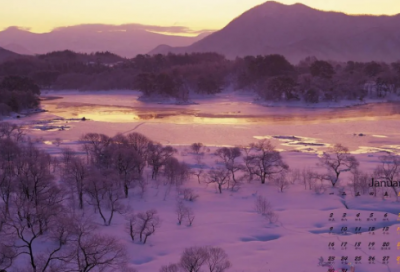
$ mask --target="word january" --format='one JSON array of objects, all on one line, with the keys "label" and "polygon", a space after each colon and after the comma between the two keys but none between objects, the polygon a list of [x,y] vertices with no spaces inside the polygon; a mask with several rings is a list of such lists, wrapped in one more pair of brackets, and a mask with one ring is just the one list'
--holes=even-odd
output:
[{"label": "word january", "polygon": [[369,187],[400,187],[400,182],[398,181],[382,181],[374,180],[374,178],[372,178],[372,180],[370,184],[369,183]]}]

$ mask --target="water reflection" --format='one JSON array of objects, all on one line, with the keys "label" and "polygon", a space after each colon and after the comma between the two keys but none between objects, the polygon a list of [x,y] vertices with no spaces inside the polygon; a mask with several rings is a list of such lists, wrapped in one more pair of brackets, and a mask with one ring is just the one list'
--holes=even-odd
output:
[{"label": "water reflection", "polygon": [[275,139],[279,141],[281,146],[290,147],[292,147],[291,151],[296,151],[322,154],[323,150],[332,146],[331,144],[318,142],[321,140],[319,139],[301,136],[281,136],[283,135],[276,136],[272,136],[268,135],[266,136],[254,136],[254,138],[258,140],[265,139]]},{"label": "water reflection", "polygon": [[[138,124],[146,124],[140,130],[157,140],[172,144],[188,143],[188,139],[213,144],[247,144],[252,138],[259,139],[273,139],[280,149],[302,152],[320,153],[336,142],[340,142],[359,153],[387,151],[398,152],[400,148],[396,146],[400,140],[400,135],[397,128],[400,120],[400,103],[385,103],[364,105],[344,108],[313,108],[266,107],[243,101],[232,101],[217,99],[201,100],[199,104],[193,105],[185,105],[149,104],[138,101],[132,95],[114,95],[110,94],[105,95],[87,94],[68,94],[63,98],[42,100],[42,104],[47,113],[39,113],[33,119],[34,125],[49,129],[57,129],[65,125],[71,127],[70,137],[84,128],[95,128],[106,133],[111,133],[110,128],[117,132],[131,128],[130,132],[136,129]],[[160,125],[165,133],[161,135],[154,127]],[[83,117],[90,123],[89,127],[81,122]],[[101,122],[97,124],[91,121],[114,123],[111,127]],[[178,124],[184,126],[172,126]]]},{"label": "water reflection", "polygon": [[[234,103],[235,111],[224,111],[233,105],[220,104],[175,106],[170,106],[161,105],[158,107],[143,105],[136,107],[132,107],[69,102],[60,102],[52,100],[46,100],[42,102],[44,108],[53,114],[65,118],[80,118],[84,117],[95,121],[108,122],[131,122],[140,121],[163,122],[181,124],[219,124],[224,125],[258,123],[301,124],[308,123],[312,124],[337,122],[366,121],[370,121],[386,119],[399,119],[400,115],[400,103],[385,103],[356,106],[347,108],[327,109],[296,109],[284,107],[270,108],[251,105],[249,110],[249,103]],[[223,114],[214,113],[220,107]],[[258,107],[258,111],[254,111],[254,107]],[[242,106],[245,111],[240,111]],[[377,138],[381,135],[373,135]]]},{"label": "water reflection", "polygon": [[381,138],[387,138],[387,136],[383,135],[371,135],[372,137]]}]

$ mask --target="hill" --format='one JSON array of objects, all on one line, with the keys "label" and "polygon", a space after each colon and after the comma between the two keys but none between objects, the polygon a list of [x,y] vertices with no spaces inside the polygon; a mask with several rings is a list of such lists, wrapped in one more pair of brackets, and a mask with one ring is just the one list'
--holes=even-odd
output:
[{"label": "hill", "polygon": [[18,57],[20,55],[18,54],[13,52],[5,49],[1,47],[0,48],[0,63],[1,63],[12,58]]},{"label": "hill", "polygon": [[387,61],[391,62],[400,59],[400,28],[400,15],[390,16],[349,15],[343,13],[320,11],[301,4],[286,5],[270,1],[253,8],[239,16],[222,29],[188,46],[181,47],[165,46],[159,46],[150,52],[150,54],[162,53],[217,52],[231,58],[249,55],[281,54],[294,63],[311,55],[321,59],[328,59],[342,61],[352,60],[357,61]]},{"label": "hill", "polygon": [[0,46],[29,54],[45,54],[49,52],[69,50],[82,53],[87,53],[107,51],[114,53],[123,57],[131,58],[139,54],[144,54],[153,48],[160,44],[168,44],[172,46],[186,46],[195,42],[204,37],[208,33],[202,33],[196,37],[191,37],[161,34],[156,32],[169,31],[169,29],[160,27],[159,28],[134,24],[118,26],[96,24],[94,25],[81,25],[59,28],[47,33],[35,33],[15,27],[10,27],[0,32]]}]

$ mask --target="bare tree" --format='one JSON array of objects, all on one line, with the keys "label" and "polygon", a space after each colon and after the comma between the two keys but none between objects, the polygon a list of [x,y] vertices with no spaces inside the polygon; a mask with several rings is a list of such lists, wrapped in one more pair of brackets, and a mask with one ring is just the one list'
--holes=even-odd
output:
[{"label": "bare tree", "polygon": [[207,249],[208,253],[208,257],[206,265],[209,271],[210,272],[223,272],[231,267],[231,264],[229,260],[228,256],[222,248],[218,247],[208,247]]},{"label": "bare tree", "polygon": [[352,179],[351,186],[353,187],[354,195],[364,195],[368,193],[369,191],[370,185],[369,187],[369,182],[371,182],[371,175],[368,174],[361,171],[357,169],[356,169],[352,171]]},{"label": "bare tree", "polygon": [[74,157],[76,157],[76,153],[71,149],[69,148],[65,148],[63,149],[62,150],[62,162],[64,165],[68,164],[70,159]]},{"label": "bare tree", "polygon": [[191,225],[192,227],[193,222],[195,218],[195,216],[193,210],[191,208],[187,208],[187,211],[186,216],[190,227]]},{"label": "bare tree", "polygon": [[199,154],[204,145],[201,143],[193,143],[190,147],[193,152],[197,155]]},{"label": "bare tree", "polygon": [[396,196],[397,201],[399,200],[397,187],[400,182],[400,156],[392,155],[393,154],[389,155],[388,155],[380,157],[380,160],[381,164],[375,169],[374,173],[378,178],[387,182],[393,190]]},{"label": "bare tree", "polygon": [[275,223],[278,219],[278,218],[277,214],[273,211],[271,203],[264,197],[259,195],[255,201],[255,208],[256,212],[260,214],[266,218],[271,223]]},{"label": "bare tree", "polygon": [[114,166],[118,171],[122,181],[123,181],[122,187],[126,198],[128,198],[129,190],[132,186],[132,182],[141,179],[142,167],[144,163],[143,158],[133,149],[128,147],[120,146],[114,146],[113,159]]},{"label": "bare tree", "polygon": [[293,169],[288,172],[287,179],[291,185],[294,185],[296,182],[297,181],[301,180],[301,171],[298,169]]},{"label": "bare tree", "polygon": [[178,223],[180,226],[182,223],[183,219],[187,219],[189,226],[191,226],[195,218],[195,217],[194,213],[192,209],[184,205],[185,204],[181,201],[178,201],[176,207],[176,211],[177,215]]},{"label": "bare tree", "polygon": [[202,268],[204,265],[209,272],[223,272],[230,268],[231,264],[228,258],[228,256],[223,249],[219,247],[214,247],[207,246],[203,247],[194,247],[186,248],[183,253],[180,261],[179,266],[186,272],[194,272],[203,271]]},{"label": "bare tree", "polygon": [[7,235],[1,231],[1,226],[0,229],[0,271],[5,271],[12,266],[14,261],[18,256],[17,246],[15,243],[15,239],[9,235]]},{"label": "bare tree", "polygon": [[[19,255],[26,255],[29,262],[29,271],[37,272],[90,271],[115,271],[118,257],[121,248],[114,238],[110,238],[92,233],[93,229],[83,228],[63,205],[65,201],[64,195],[51,173],[52,159],[50,155],[38,149],[30,142],[22,144],[11,145],[11,139],[0,139],[0,147],[0,184],[2,200],[0,204],[0,270],[9,268]],[[63,178],[67,177],[79,191],[75,183],[85,183],[84,189],[88,192],[93,192],[86,182],[82,182],[86,177],[86,165],[70,151],[64,152],[63,161],[66,166],[62,174]],[[100,207],[100,212],[107,205],[112,211],[116,210],[116,200],[112,186],[104,181],[111,180],[107,171],[101,171],[102,182],[93,183],[97,186],[98,199],[92,198],[91,200],[100,200],[101,205],[96,205],[96,208]],[[112,212],[106,223],[111,224]],[[10,141],[7,146],[1,146],[4,141]],[[95,179],[99,177],[94,175],[90,177]],[[13,152],[11,147],[18,147]],[[44,239],[50,242],[43,244]]]},{"label": "bare tree", "polygon": [[138,212],[140,213],[130,215],[126,218],[127,222],[127,229],[130,236],[133,242],[135,239],[136,235],[139,235],[140,242],[146,243],[149,236],[153,235],[158,227],[160,226],[161,222],[156,210],[152,209],[145,212]]},{"label": "bare tree", "polygon": [[132,241],[135,241],[135,237],[137,233],[137,219],[135,214],[134,213],[130,213],[132,214],[128,214],[125,218],[126,222],[126,230],[130,237]]},{"label": "bare tree", "polygon": [[275,212],[272,211],[268,212],[265,216],[265,217],[271,225],[272,224],[273,224],[277,222],[279,218],[277,214]]},{"label": "bare tree", "polygon": [[262,184],[266,182],[267,178],[271,178],[272,176],[280,173],[283,171],[288,170],[289,167],[284,163],[280,154],[270,142],[270,141],[264,139],[259,141],[260,142],[250,144],[250,148],[246,152],[248,153],[244,159],[246,164],[246,167],[249,172],[250,176],[255,175],[259,177]]},{"label": "bare tree", "polygon": [[144,213],[139,213],[137,216],[139,223],[140,232],[139,233],[140,241],[142,241],[142,236],[143,238],[143,244],[145,244],[149,236],[150,236],[155,233],[156,228],[160,227],[161,222],[156,210],[149,210]]},{"label": "bare tree", "polygon": [[11,139],[17,142],[20,142],[24,137],[24,132],[21,126],[7,122],[0,122],[0,139]]},{"label": "bare tree", "polygon": [[8,123],[10,122],[0,122],[0,138],[11,138],[11,137],[13,133],[18,127],[16,124]]},{"label": "bare tree", "polygon": [[150,143],[149,146],[148,163],[152,168],[152,179],[156,179],[158,175],[160,170],[165,164],[167,160],[167,159],[171,158],[176,151],[175,149],[170,146],[166,146],[164,147],[160,144]]},{"label": "bare tree", "polygon": [[182,162],[179,162],[176,158],[172,157],[170,157],[165,160],[163,174],[166,179],[165,185],[167,185],[167,187],[164,196],[164,200],[165,200],[171,189],[174,185],[177,189],[178,188],[189,178],[190,174],[190,169],[188,165]]},{"label": "bare tree", "polygon": [[22,140],[23,140],[25,134],[21,126],[7,122],[0,122],[0,139],[11,139],[15,141],[15,142],[19,142]]},{"label": "bare tree", "polygon": [[187,208],[182,201],[178,201],[176,206],[177,220],[178,218],[178,223],[180,226],[187,213]]},{"label": "bare tree", "polygon": [[174,185],[178,187],[182,185],[189,177],[190,173],[190,169],[188,165],[186,163],[180,162],[175,158],[174,157],[170,157],[165,160],[165,162],[163,174],[166,178],[167,180],[167,184],[169,184]]},{"label": "bare tree", "polygon": [[138,186],[139,184],[141,198],[143,198],[144,195],[147,190],[148,180],[143,178],[143,177],[138,180]]},{"label": "bare tree", "polygon": [[288,181],[287,174],[285,172],[281,172],[279,175],[273,178],[273,183],[279,188],[280,192],[284,192],[282,191],[290,186],[290,182]]},{"label": "bare tree", "polygon": [[198,272],[200,271],[202,266],[206,263],[209,258],[209,254],[207,248],[201,247],[189,247],[191,248],[186,248],[183,253],[180,260],[180,265],[183,269],[186,272]]},{"label": "bare tree", "polygon": [[84,209],[84,192],[87,180],[88,180],[90,171],[89,171],[88,167],[81,158],[72,153],[71,155],[68,150],[64,154],[64,163],[62,177],[62,181],[70,188],[72,193],[76,194],[79,204],[79,209]]},{"label": "bare tree", "polygon": [[310,169],[303,168],[301,172],[301,179],[304,185],[305,189],[309,188],[310,191],[312,189],[312,185],[310,183],[311,177],[310,179],[311,173],[310,175],[311,171]]},{"label": "bare tree", "polygon": [[230,173],[229,171],[225,169],[221,169],[217,168],[218,169],[211,169],[208,173],[208,177],[206,182],[209,184],[213,183],[217,184],[218,190],[221,195],[222,193],[222,187],[226,184],[228,184],[230,177]]},{"label": "bare tree", "polygon": [[348,171],[358,168],[359,164],[355,157],[350,154],[348,148],[340,144],[335,144],[333,148],[331,148],[328,152],[324,152],[320,160],[320,164],[326,167],[328,171],[332,171],[335,177],[331,180],[333,188],[339,182],[339,178],[340,174],[344,171]]},{"label": "bare tree", "polygon": [[16,130],[13,133],[13,137],[16,142],[20,142],[25,140],[25,134],[23,129],[21,128],[23,127],[18,126]]},{"label": "bare tree", "polygon": [[60,162],[59,158],[52,156],[51,157],[51,162],[50,162],[52,166],[52,172],[53,174],[57,172],[56,171],[60,169]]},{"label": "bare tree", "polygon": [[9,139],[0,139],[0,151],[1,149],[0,156],[0,196],[5,206],[5,211],[8,213],[9,204],[12,193],[16,190],[16,183],[15,164],[20,155],[20,150],[19,146]]},{"label": "bare tree", "polygon": [[[28,257],[31,269],[35,272],[44,272],[53,261],[62,259],[59,253],[65,244],[59,242],[55,244],[45,252],[39,254],[36,250],[36,243],[39,239],[41,237],[45,236],[45,230],[50,230],[61,218],[56,216],[62,214],[61,209],[49,203],[40,203],[37,205],[32,201],[17,196],[13,198],[13,204],[11,208],[10,213],[7,217],[2,228],[2,233],[9,237],[15,237],[17,246],[13,249],[8,245],[4,248],[7,250],[3,253],[7,255],[12,254],[23,255],[27,255]],[[6,258],[10,261],[10,255]],[[18,251],[12,251],[16,249]]]},{"label": "bare tree", "polygon": [[194,169],[192,169],[190,173],[193,175],[197,177],[198,184],[202,183],[201,182],[201,179],[204,173],[203,167],[201,165],[200,168]]},{"label": "bare tree", "polygon": [[50,188],[54,188],[49,184],[55,179],[51,174],[50,166],[51,164],[51,157],[47,154],[34,147],[33,144],[30,144],[23,148],[21,154],[15,164],[16,170],[15,169],[17,184],[17,191],[18,189],[26,199],[33,200],[36,206],[43,198],[46,198],[46,193]]},{"label": "bare tree", "polygon": [[[313,171],[309,169],[303,169],[301,172],[301,179],[304,183],[305,189],[313,190],[317,192],[322,190],[324,186],[322,186],[324,181],[327,181],[332,182],[332,178],[333,180],[335,178],[328,174],[321,174],[317,172]],[[320,184],[317,183],[320,182]]]},{"label": "bare tree", "polygon": [[201,159],[204,154],[204,152],[202,153],[201,151],[203,147],[204,149],[204,145],[201,143],[193,143],[190,147],[193,152],[196,159],[197,164],[201,164]]},{"label": "bare tree", "polygon": [[[125,210],[125,206],[121,202],[122,197],[123,199],[123,194],[118,185],[116,181],[119,177],[114,172],[109,170],[103,171],[93,171],[90,176],[86,184],[85,191],[89,198],[90,199],[88,203],[94,207],[99,214],[103,221],[106,226],[110,225],[113,218],[115,212],[122,214]],[[106,210],[108,210],[110,214],[106,215]]]},{"label": "bare tree", "polygon": [[227,185],[233,190],[238,187],[239,181],[237,177],[236,178],[236,173],[244,168],[243,167],[239,162],[238,164],[237,160],[241,155],[241,151],[239,147],[235,147],[227,148],[229,147],[224,147],[216,150],[216,155],[221,159],[224,164],[225,168],[229,171],[231,176],[230,180],[231,186]]},{"label": "bare tree", "polygon": [[159,272],[178,272],[182,271],[180,266],[177,264],[170,264],[166,266],[162,266]]},{"label": "bare tree", "polygon": [[248,178],[247,176],[249,182],[251,182],[253,180],[254,176],[252,163],[251,154],[251,147],[249,146],[241,146],[240,148],[244,154],[244,159],[243,157],[244,164],[244,168],[247,173]]},{"label": "bare tree", "polygon": [[108,148],[112,142],[112,138],[108,137],[107,135],[95,133],[89,133],[82,136],[81,139],[83,143],[83,148],[87,153],[88,158],[91,158],[92,162],[100,166],[105,166],[109,163],[110,157],[108,153],[109,149]]},{"label": "bare tree", "polygon": [[268,202],[266,198],[260,195],[256,197],[255,204],[255,208],[256,212],[262,215],[264,215],[272,209],[270,202]]},{"label": "bare tree", "polygon": [[68,271],[86,272],[93,271],[102,271],[107,272],[116,271],[120,271],[122,267],[125,267],[127,263],[127,253],[125,247],[120,244],[118,240],[114,237],[94,232],[95,226],[89,221],[82,219],[74,223],[72,230],[73,236],[69,244],[69,250],[71,258],[66,264],[69,270]]},{"label": "bare tree", "polygon": [[332,176],[326,175],[321,174],[313,172],[311,177],[311,181],[310,181],[313,185],[314,192],[317,194],[324,194],[327,188],[326,187],[324,183],[326,181],[330,181],[331,183],[333,179]]},{"label": "bare tree", "polygon": [[189,188],[183,188],[181,191],[182,196],[183,194],[183,199],[187,201],[194,202],[199,196],[199,195],[195,193],[193,189]]},{"label": "bare tree", "polygon": [[138,174],[142,174],[143,170],[143,168],[146,166],[146,162],[148,158],[149,154],[149,146],[152,141],[145,136],[139,133],[135,132],[128,134],[126,137],[128,145],[141,157],[143,162],[138,170]]},{"label": "bare tree", "polygon": [[58,185],[54,182],[54,178],[50,173],[50,167],[48,162],[51,161],[51,157],[29,144],[25,147],[22,150],[21,156],[16,161],[15,168],[16,180],[17,182],[13,202],[16,209],[24,209],[24,211],[35,212],[35,216],[39,216],[37,221],[39,230],[41,235],[47,230],[52,218],[56,217],[62,208],[62,204],[64,197]]}]

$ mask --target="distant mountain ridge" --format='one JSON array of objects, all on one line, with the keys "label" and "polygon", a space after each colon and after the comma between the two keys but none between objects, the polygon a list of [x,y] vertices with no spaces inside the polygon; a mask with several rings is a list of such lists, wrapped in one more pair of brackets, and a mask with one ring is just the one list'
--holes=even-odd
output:
[{"label": "distant mountain ridge", "polygon": [[168,44],[174,46],[187,46],[209,34],[207,33],[199,33],[197,37],[192,37],[160,34],[155,32],[179,32],[179,30],[190,31],[182,27],[167,27],[147,26],[135,24],[131,24],[119,26],[95,24],[96,25],[81,25],[59,28],[47,33],[33,33],[29,31],[15,27],[10,27],[0,32],[0,46],[19,53],[30,54],[43,54],[54,51],[58,51],[69,50],[81,53],[90,53],[104,51],[108,51],[124,57],[130,58],[140,54],[144,54],[160,44]]},{"label": "distant mountain ridge", "polygon": [[174,47],[170,45],[158,46],[148,54],[167,53],[216,52],[224,55],[229,58],[248,55],[281,54],[293,63],[310,56],[314,56],[318,58],[342,61],[352,60],[357,61],[386,61],[390,62],[400,60],[400,15],[390,16],[349,15],[343,13],[320,11],[301,4],[285,5],[273,1],[269,1],[247,11],[232,21],[224,28],[188,46],[182,47]]},{"label": "distant mountain ridge", "polygon": [[0,63],[1,63],[7,60],[20,56],[20,55],[11,51],[5,49],[1,47],[0,48]]},{"label": "distant mountain ridge", "polygon": [[18,44],[12,43],[9,44],[1,46],[3,47],[1,48],[14,52],[18,54],[25,55],[33,55],[33,53],[24,47]]}]

